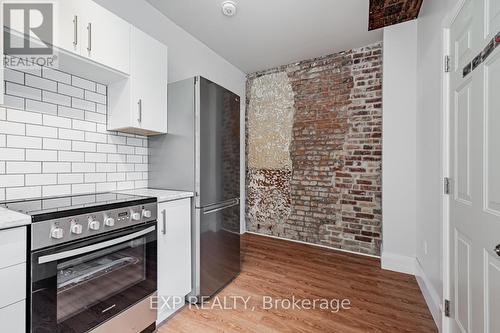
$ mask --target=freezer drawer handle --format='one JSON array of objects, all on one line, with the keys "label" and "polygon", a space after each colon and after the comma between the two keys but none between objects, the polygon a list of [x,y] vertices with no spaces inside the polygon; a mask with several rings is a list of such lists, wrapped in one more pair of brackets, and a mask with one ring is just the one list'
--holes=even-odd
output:
[{"label": "freezer drawer handle", "polygon": [[210,206],[206,207],[209,209],[203,209],[203,214],[205,215],[220,211],[234,206],[239,205],[240,201],[239,199],[233,199],[226,202],[219,204],[221,205]]},{"label": "freezer drawer handle", "polygon": [[136,238],[147,234],[155,230],[154,226],[148,228],[129,235],[99,243],[67,251],[39,257],[38,262],[40,264],[47,263],[75,256],[84,254],[116,245]]}]

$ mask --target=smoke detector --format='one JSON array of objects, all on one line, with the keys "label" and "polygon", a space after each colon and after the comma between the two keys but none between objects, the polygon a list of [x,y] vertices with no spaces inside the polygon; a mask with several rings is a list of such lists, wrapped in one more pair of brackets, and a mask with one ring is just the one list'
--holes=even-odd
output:
[{"label": "smoke detector", "polygon": [[222,13],[226,16],[231,17],[235,15],[237,10],[236,3],[233,1],[224,1],[221,6],[222,6]]}]

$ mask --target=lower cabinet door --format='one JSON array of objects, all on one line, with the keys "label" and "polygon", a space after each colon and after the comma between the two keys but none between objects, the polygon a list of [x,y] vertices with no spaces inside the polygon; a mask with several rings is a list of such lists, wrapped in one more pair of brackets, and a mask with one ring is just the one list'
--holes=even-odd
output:
[{"label": "lower cabinet door", "polygon": [[0,309],[0,332],[18,333],[22,333],[26,332],[26,325],[25,314],[26,306],[25,299],[16,303],[10,305],[6,307]]},{"label": "lower cabinet door", "polygon": [[184,199],[163,203],[159,203],[158,210],[158,305],[158,322],[163,321],[178,309],[184,305],[184,298],[191,290],[191,199]]}]

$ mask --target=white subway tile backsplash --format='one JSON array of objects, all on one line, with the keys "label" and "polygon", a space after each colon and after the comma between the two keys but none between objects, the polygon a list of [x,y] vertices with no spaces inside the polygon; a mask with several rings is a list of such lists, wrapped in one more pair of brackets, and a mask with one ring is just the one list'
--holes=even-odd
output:
[{"label": "white subway tile backsplash", "polygon": [[58,174],[58,183],[61,184],[74,184],[83,183],[84,181],[84,174],[73,173],[69,173],[67,174]]},{"label": "white subway tile backsplash", "polygon": [[85,91],[85,100],[90,101],[97,103],[104,104],[104,105],[107,103],[106,96],[99,93],[97,93],[89,91]]},{"label": "white subway tile backsplash", "polygon": [[4,76],[6,81],[12,82],[20,84],[24,84],[24,77],[25,73],[7,68],[4,71]]},{"label": "white subway tile backsplash", "polygon": [[60,151],[59,153],[58,160],[61,162],[83,162],[85,161],[85,157],[84,153],[80,152],[66,151]]},{"label": "white subway tile backsplash", "polygon": [[26,174],[41,173],[41,162],[6,162],[6,173],[9,174]]},{"label": "white subway tile backsplash", "polygon": [[67,140],[55,139],[44,138],[43,141],[43,149],[62,150],[71,150],[71,145],[72,147],[71,141]]},{"label": "white subway tile backsplash", "polygon": [[71,97],[55,93],[48,91],[43,91],[43,101],[59,105],[66,106],[71,106]]},{"label": "white subway tile backsplash", "polygon": [[70,107],[60,106],[59,104],[58,109],[58,115],[62,117],[66,117],[74,119],[82,119],[82,121],[85,117],[85,112],[84,110],[74,109]]},{"label": "white subway tile backsplash", "polygon": [[72,163],[72,172],[75,173],[85,173],[96,172],[96,164],[94,163]]},{"label": "white subway tile backsplash", "polygon": [[7,92],[4,103],[8,108],[0,107],[0,177],[0,200],[59,195],[74,193],[100,192],[134,188],[147,186],[147,137],[106,131],[107,113],[107,87],[103,85],[53,69],[36,67],[30,70],[20,71],[8,67],[5,71],[5,85]]},{"label": "white subway tile backsplash", "polygon": [[72,149],[73,151],[90,152],[96,152],[96,143],[79,141],[73,141],[72,145]]},{"label": "white subway tile backsplash", "polygon": [[80,88],[74,87],[70,85],[62,83],[58,83],[58,92],[61,94],[67,95],[73,97],[80,98],[84,98],[84,90]]},{"label": "white subway tile backsplash", "polygon": [[57,138],[58,136],[58,129],[54,127],[27,124],[26,127],[26,135],[29,136],[41,137],[52,138]]},{"label": "white subway tile backsplash", "polygon": [[97,152],[106,153],[115,153],[117,152],[117,148],[116,145],[108,144],[97,144]]},{"label": "white subway tile backsplash", "polygon": [[107,87],[105,85],[97,83],[97,92],[100,94],[107,95]]},{"label": "white subway tile backsplash", "polygon": [[58,152],[54,150],[42,150],[26,149],[26,161],[39,161],[43,162],[48,161],[57,161],[58,159]]},{"label": "white subway tile backsplash", "polygon": [[105,173],[89,173],[85,174],[85,183],[99,183],[106,182],[107,178],[107,174]]},{"label": "white subway tile backsplash", "polygon": [[[25,158],[25,153],[24,149],[3,148],[0,148],[0,157],[2,161],[23,161]],[[2,187],[1,184],[0,187]]]},{"label": "white subway tile backsplash", "polygon": [[96,185],[92,183],[88,184],[75,184],[71,185],[72,189],[71,188],[72,194],[76,194],[95,193],[96,191]]},{"label": "white subway tile backsplash", "polygon": [[85,132],[76,130],[69,129],[59,128],[59,137],[60,139],[77,140],[83,141],[85,138]]},{"label": "white subway tile backsplash", "polygon": [[32,198],[40,197],[41,195],[41,187],[39,186],[35,186],[31,187],[22,187],[6,188],[6,194],[5,196],[6,200],[14,200]]},{"label": "white subway tile backsplash", "polygon": [[96,89],[96,83],[82,78],[76,76],[72,76],[72,85],[84,89],[92,91],[95,91]]},{"label": "white subway tile backsplash", "polygon": [[42,95],[42,91],[39,89],[34,88],[10,82],[6,82],[6,94],[15,96],[23,98],[33,99],[37,100],[41,100]]},{"label": "white subway tile backsplash", "polygon": [[106,124],[107,120],[106,115],[104,114],[94,112],[86,111],[85,112],[85,120],[91,121],[95,122],[99,124]]},{"label": "white subway tile backsplash", "polygon": [[32,186],[49,185],[53,185],[57,184],[57,175],[55,174],[30,174],[25,176],[26,186]]},{"label": "white subway tile backsplash", "polygon": [[72,98],[72,101],[71,106],[74,108],[95,112],[96,110],[96,105],[94,102],[77,98]]},{"label": "white subway tile backsplash", "polygon": [[12,135],[7,135],[7,147],[12,148],[26,148],[41,149],[42,147],[42,139],[40,138],[24,136]]},{"label": "white subway tile backsplash", "polygon": [[56,116],[44,115],[43,116],[43,125],[50,126],[52,126],[62,128],[71,128],[72,124],[71,119]]},{"label": "white subway tile backsplash", "polygon": [[42,124],[42,115],[36,113],[24,111],[13,109],[7,109],[7,120],[13,122],[17,122],[35,124]]},{"label": "white subway tile backsplash", "polygon": [[81,120],[77,120],[73,119],[73,129],[81,130],[86,131],[96,132],[97,128],[96,123],[94,122],[85,121]]},{"label": "white subway tile backsplash", "polygon": [[63,162],[43,162],[43,173],[70,173],[71,171],[71,163]]},{"label": "white subway tile backsplash", "polygon": [[48,114],[57,115],[57,105],[49,103],[39,101],[31,100],[27,99],[29,100],[26,100],[26,110]]},{"label": "white subway tile backsplash", "polygon": [[102,153],[92,153],[86,152],[85,155],[85,162],[86,162],[105,163],[107,160],[107,155]]},{"label": "white subway tile backsplash", "polygon": [[0,186],[3,187],[16,187],[23,186],[25,185],[24,180],[24,175],[0,175]]},{"label": "white subway tile backsplash", "polygon": [[71,194],[71,185],[52,185],[48,186],[43,186],[42,189],[42,194],[44,197],[47,196],[58,196],[67,195]]},{"label": "white subway tile backsplash", "polygon": [[27,74],[25,76],[25,85],[36,88],[44,90],[53,91],[57,91],[57,83],[54,81],[43,78]]},{"label": "white subway tile backsplash", "polygon": [[67,84],[71,84],[71,75],[67,74],[63,72],[46,67],[42,67],[42,77]]}]

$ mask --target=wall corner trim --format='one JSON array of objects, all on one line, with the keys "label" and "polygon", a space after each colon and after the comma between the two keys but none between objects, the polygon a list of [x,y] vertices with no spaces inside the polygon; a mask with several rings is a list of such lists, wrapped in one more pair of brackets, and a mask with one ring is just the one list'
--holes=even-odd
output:
[{"label": "wall corner trim", "polygon": [[424,272],[424,270],[417,258],[415,264],[415,274],[418,284],[426,302],[429,309],[438,328],[439,332],[443,332],[442,311],[442,305],[441,298],[429,280]]},{"label": "wall corner trim", "polygon": [[393,253],[383,251],[381,257],[381,263],[382,269],[387,270],[393,271],[401,273],[415,275],[416,261],[416,257],[405,256]]}]

